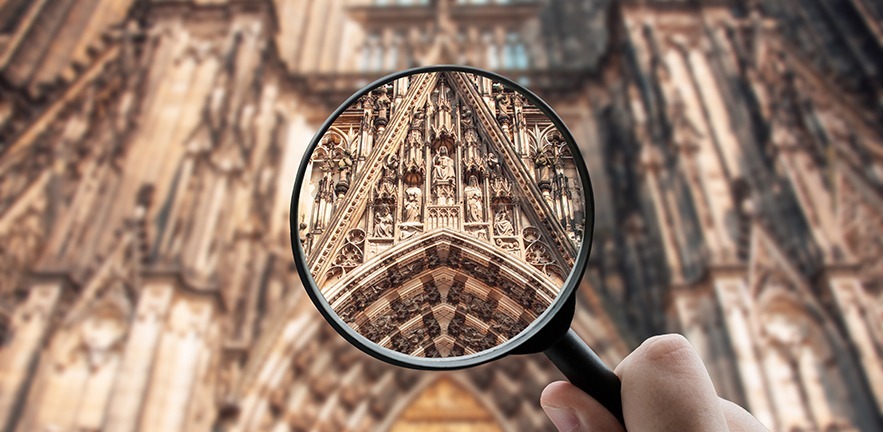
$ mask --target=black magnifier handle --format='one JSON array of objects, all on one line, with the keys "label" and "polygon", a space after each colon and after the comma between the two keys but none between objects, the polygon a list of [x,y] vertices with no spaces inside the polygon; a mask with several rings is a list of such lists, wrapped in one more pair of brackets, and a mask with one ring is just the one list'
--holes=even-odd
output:
[{"label": "black magnifier handle", "polygon": [[621,395],[621,382],[615,374],[581,338],[572,329],[568,329],[567,333],[553,345],[543,352],[566,377],[573,384],[591,396],[607,409],[624,425]]}]

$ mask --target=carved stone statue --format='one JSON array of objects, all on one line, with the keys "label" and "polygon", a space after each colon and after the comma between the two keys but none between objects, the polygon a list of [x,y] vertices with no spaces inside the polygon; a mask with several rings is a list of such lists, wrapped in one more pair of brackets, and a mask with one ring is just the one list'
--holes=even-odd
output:
[{"label": "carved stone statue", "polygon": [[448,182],[455,176],[454,167],[454,162],[452,158],[448,156],[448,148],[443,146],[438,149],[438,153],[433,160],[433,178],[436,183],[441,182]]},{"label": "carved stone statue", "polygon": [[547,146],[537,151],[534,157],[534,163],[539,171],[538,183],[544,183],[551,182],[552,176],[552,169],[555,163],[552,147]]},{"label": "carved stone statue", "polygon": [[339,174],[339,182],[344,183],[348,185],[351,179],[351,172],[353,164],[353,160],[351,154],[347,149],[343,149],[341,153],[340,158],[337,163],[337,166]]},{"label": "carved stone statue", "polygon": [[407,150],[406,161],[408,164],[419,165],[423,165],[422,136],[420,129],[412,129],[409,133],[407,141]]},{"label": "carved stone statue", "polygon": [[503,206],[495,215],[494,226],[495,234],[501,236],[510,236],[514,235],[514,228],[508,214],[508,210]]},{"label": "carved stone statue", "polygon": [[390,153],[387,157],[385,162],[384,171],[384,176],[388,176],[395,177],[399,164],[398,156],[394,153]]},{"label": "carved stone statue", "polygon": [[484,218],[483,205],[483,194],[477,178],[476,176],[470,176],[468,185],[465,189],[466,201],[466,206],[468,221],[473,222],[482,222]]},{"label": "carved stone statue", "polygon": [[388,208],[384,207],[375,217],[374,236],[381,238],[393,238],[393,218]]},{"label": "carved stone statue", "polygon": [[483,159],[479,147],[479,142],[477,134],[474,129],[468,129],[465,133],[465,154],[463,159],[466,165],[467,169],[478,169],[483,170]]},{"label": "carved stone statue", "polygon": [[377,98],[375,102],[375,107],[377,111],[377,118],[376,122],[380,125],[385,125],[388,119],[389,109],[391,102],[390,98],[388,96],[386,87],[380,89],[380,94]]},{"label": "carved stone statue", "polygon": [[420,130],[424,127],[424,120],[425,118],[423,110],[417,107],[413,113],[412,121],[411,125],[411,129]]},{"label": "carved stone statue", "polygon": [[411,187],[406,190],[406,200],[404,206],[404,222],[420,222],[420,216],[421,206],[420,202],[421,190],[417,187]]},{"label": "carved stone statue", "polygon": [[491,151],[487,153],[487,165],[491,178],[497,178],[500,174],[500,166],[498,157],[495,152]]}]

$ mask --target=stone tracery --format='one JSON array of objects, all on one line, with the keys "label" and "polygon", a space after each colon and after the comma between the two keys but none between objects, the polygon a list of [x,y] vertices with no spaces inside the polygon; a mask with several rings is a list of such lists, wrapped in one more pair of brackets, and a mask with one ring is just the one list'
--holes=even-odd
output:
[{"label": "stone tracery", "polygon": [[[314,242],[327,242],[339,229],[329,224],[345,224],[349,231],[330,266],[316,278],[323,292],[352,326],[382,345],[414,355],[445,356],[481,351],[517,334],[551,302],[564,280],[570,265],[553,251],[544,222],[526,202],[545,203],[569,241],[581,237],[584,212],[579,208],[580,180],[563,136],[541,111],[501,84],[482,78],[459,79],[458,73],[437,73],[435,84],[422,92],[411,92],[400,102],[383,96],[412,86],[407,77],[370,92],[361,99],[361,109],[337,120],[311,156],[313,171],[305,184],[313,186],[309,209],[313,225],[306,228]],[[471,240],[456,240],[467,248],[490,247],[493,251],[483,264],[463,259],[469,252],[442,242],[420,250],[439,232],[462,232]],[[521,134],[532,128],[543,146],[524,146],[520,168],[502,165],[499,155],[516,141],[528,140]],[[376,160],[379,175],[370,196],[360,197],[350,192],[351,182],[365,173],[369,166],[355,160]],[[517,291],[510,287],[526,284],[526,280],[487,274],[487,264],[495,260],[543,279]],[[338,219],[337,207],[347,200],[366,201],[364,214],[351,220]],[[377,125],[381,117],[385,128],[401,135],[386,137],[398,145],[383,147],[381,134],[339,133]],[[524,189],[511,179],[513,169],[524,170],[539,187],[540,193]],[[432,287],[414,296],[403,292],[416,277],[425,277]],[[462,82],[488,94],[477,106],[465,96],[471,89],[458,87]],[[364,277],[366,263],[371,268],[389,269],[374,284]],[[504,130],[503,142],[490,141],[488,129]],[[435,281],[436,271],[453,272],[450,282]],[[411,112],[399,113],[397,105],[413,100]],[[404,272],[403,263],[410,263],[410,272]],[[543,285],[543,295],[532,291]],[[388,267],[388,262],[399,262],[399,266]],[[327,192],[333,182],[334,194]],[[392,149],[381,155],[382,148]],[[436,250],[451,248],[449,253]]]}]

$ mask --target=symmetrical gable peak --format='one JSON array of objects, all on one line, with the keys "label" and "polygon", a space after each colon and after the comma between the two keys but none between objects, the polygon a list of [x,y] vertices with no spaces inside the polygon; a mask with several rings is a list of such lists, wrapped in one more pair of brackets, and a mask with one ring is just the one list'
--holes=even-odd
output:
[{"label": "symmetrical gable peak", "polygon": [[748,285],[751,293],[755,298],[759,298],[771,287],[783,289],[792,294],[807,298],[811,296],[809,289],[809,283],[801,274],[793,263],[787,257],[783,250],[766,231],[761,225],[755,224],[752,230],[751,248],[749,260]]},{"label": "symmetrical gable peak", "polygon": [[301,233],[318,284],[337,279],[391,247],[440,229],[459,230],[526,260],[555,279],[565,280],[576,254],[576,242],[582,235],[585,214],[579,177],[564,139],[548,118],[525,120],[524,111],[530,102],[490,80],[460,72],[439,72],[400,79],[366,94],[359,102],[360,110],[347,110],[324,136],[311,156],[311,170],[303,186],[308,198],[302,196]]}]

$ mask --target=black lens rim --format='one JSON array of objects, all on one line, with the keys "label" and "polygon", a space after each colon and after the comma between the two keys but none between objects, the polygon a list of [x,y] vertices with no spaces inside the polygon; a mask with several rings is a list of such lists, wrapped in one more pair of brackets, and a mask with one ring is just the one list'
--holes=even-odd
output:
[{"label": "black lens rim", "polygon": [[[586,268],[591,250],[595,218],[594,195],[588,169],[572,134],[559,116],[548,104],[522,85],[501,75],[473,67],[457,65],[434,65],[408,69],[388,75],[367,85],[343,102],[328,118],[317,132],[306,149],[298,170],[292,192],[289,223],[293,257],[297,272],[309,297],[328,323],[346,340],[370,356],[394,365],[421,370],[453,370],[480,365],[510,354],[546,326],[561,310],[578,287]],[[501,83],[523,95],[549,118],[563,136],[571,150],[585,196],[585,219],[583,238],[573,267],[557,297],[537,319],[517,335],[498,346],[481,352],[465,356],[442,358],[426,358],[410,356],[378,345],[357,332],[344,322],[333,310],[319,289],[308,268],[306,255],[300,242],[297,215],[299,198],[310,157],[321,139],[343,112],[365,94],[380,86],[409,75],[445,71],[461,72],[479,75]]]}]

